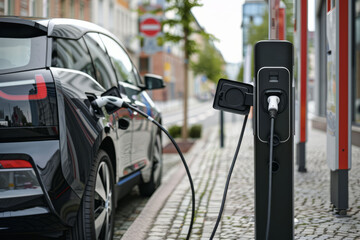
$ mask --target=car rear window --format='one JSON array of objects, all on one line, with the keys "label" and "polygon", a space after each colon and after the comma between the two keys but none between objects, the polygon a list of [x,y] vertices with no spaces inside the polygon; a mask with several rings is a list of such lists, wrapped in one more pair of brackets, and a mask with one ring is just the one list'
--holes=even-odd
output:
[{"label": "car rear window", "polygon": [[38,36],[40,37],[22,38],[0,37],[0,73],[6,73],[34,69],[41,68],[45,67],[46,51],[46,36]]},{"label": "car rear window", "polygon": [[1,38],[0,41],[0,55],[4,57],[0,59],[0,70],[21,67],[28,65],[30,61],[31,45],[31,39],[21,39],[5,38]]},{"label": "car rear window", "polygon": [[34,69],[43,68],[46,66],[46,55],[47,43],[46,32],[40,30],[34,27],[21,24],[2,22],[0,22],[0,74]]}]

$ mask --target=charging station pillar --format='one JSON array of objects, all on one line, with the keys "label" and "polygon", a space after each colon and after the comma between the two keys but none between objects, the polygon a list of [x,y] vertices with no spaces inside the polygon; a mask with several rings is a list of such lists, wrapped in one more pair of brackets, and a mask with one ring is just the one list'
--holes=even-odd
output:
[{"label": "charging station pillar", "polygon": [[307,172],[306,165],[306,153],[307,131],[307,83],[308,77],[307,79],[308,58],[307,53],[308,49],[307,44],[308,40],[307,38],[308,34],[307,9],[308,0],[295,0],[296,8],[296,26],[294,32],[295,41],[296,47],[296,59],[295,61],[297,72],[296,76],[294,76],[296,80],[296,86],[297,86],[295,94],[296,98],[295,111],[296,111],[295,116],[296,122],[295,120],[296,135],[295,139],[296,149],[296,161],[298,168],[298,172]]},{"label": "charging station pillar", "polygon": [[351,10],[352,0],[337,0],[335,1],[327,1],[327,41],[328,45],[327,60],[327,150],[327,162],[330,169],[330,182],[331,202],[337,215],[347,215],[348,203],[348,172],[351,168],[351,107],[352,102],[351,93],[352,65],[351,61],[352,51],[351,37],[352,27]]},{"label": "charging station pillar", "polygon": [[255,46],[255,93],[254,104],[255,108],[254,115],[254,141],[255,163],[255,238],[259,240],[265,240],[267,219],[269,182],[269,149],[270,127],[270,116],[267,110],[267,95],[272,94],[278,94],[280,98],[279,108],[277,116],[275,120],[274,135],[272,186],[271,215],[271,221],[269,235],[269,239],[293,239],[294,233],[293,192],[293,164],[294,122],[293,63],[293,46],[289,41],[270,40],[258,42]]}]

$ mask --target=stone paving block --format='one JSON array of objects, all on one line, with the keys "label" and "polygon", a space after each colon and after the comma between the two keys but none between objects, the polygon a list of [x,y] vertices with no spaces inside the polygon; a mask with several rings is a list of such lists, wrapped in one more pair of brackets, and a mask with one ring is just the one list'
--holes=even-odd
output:
[{"label": "stone paving block", "polygon": [[[338,219],[332,213],[329,192],[329,171],[326,161],[326,133],[311,129],[309,133],[307,148],[307,173],[294,172],[294,193],[295,239],[360,239],[360,176],[360,148],[352,146],[353,167],[349,174],[349,218]],[[197,153],[196,158],[190,168],[195,183],[197,215],[191,239],[209,239],[213,229],[220,207],[227,175],[234,153],[241,128],[241,123],[235,123],[226,125],[226,136],[225,148],[219,148],[217,139],[219,131],[215,130],[209,135],[207,144]],[[217,231],[216,238],[221,239],[254,239],[254,154],[252,129],[248,125],[230,183],[224,212]],[[185,239],[191,213],[191,196],[188,181],[185,177],[171,195],[154,223],[153,228],[149,233],[149,237],[161,237],[151,234],[162,228],[165,233],[165,239]],[[165,225],[170,227],[159,228],[158,225]]]}]

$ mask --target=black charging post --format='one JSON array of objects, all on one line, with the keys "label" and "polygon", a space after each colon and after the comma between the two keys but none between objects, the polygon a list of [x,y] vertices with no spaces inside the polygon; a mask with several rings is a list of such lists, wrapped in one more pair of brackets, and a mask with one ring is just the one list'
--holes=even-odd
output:
[{"label": "black charging post", "polygon": [[254,140],[255,162],[255,239],[266,239],[268,219],[269,173],[269,151],[270,129],[270,118],[267,100],[269,96],[278,96],[280,100],[274,127],[274,141],[272,167],[271,202],[271,218],[268,239],[293,239],[294,231],[293,196],[293,160],[294,122],[293,65],[293,47],[291,43],[287,41],[270,40],[258,42],[255,46],[255,91],[254,104],[255,108],[254,117]]}]

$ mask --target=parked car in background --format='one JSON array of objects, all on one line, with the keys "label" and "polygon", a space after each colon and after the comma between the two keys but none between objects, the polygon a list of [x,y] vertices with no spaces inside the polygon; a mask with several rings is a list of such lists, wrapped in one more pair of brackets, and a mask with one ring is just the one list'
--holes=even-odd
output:
[{"label": "parked car in background", "polygon": [[4,235],[38,233],[48,237],[63,233],[70,239],[112,239],[115,207],[118,199],[128,193],[135,185],[139,185],[140,193],[149,197],[160,184],[162,172],[162,156],[161,135],[159,129],[146,119],[129,109],[118,109],[111,105],[98,109],[90,104],[96,97],[102,95],[114,95],[125,99],[161,123],[161,115],[145,90],[150,90],[155,86],[159,87],[160,78],[153,75],[145,76],[143,80],[123,47],[114,35],[97,25],[83,21],[68,19],[25,19],[13,17],[1,17],[0,22],[0,228],[0,240]]}]

